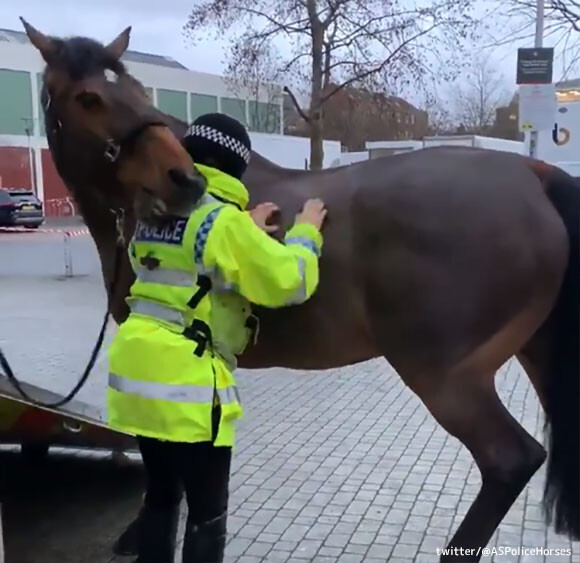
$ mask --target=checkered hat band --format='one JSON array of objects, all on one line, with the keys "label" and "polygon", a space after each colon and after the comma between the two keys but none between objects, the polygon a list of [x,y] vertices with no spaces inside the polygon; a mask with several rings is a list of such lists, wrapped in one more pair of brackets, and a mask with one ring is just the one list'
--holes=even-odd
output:
[{"label": "checkered hat band", "polygon": [[250,158],[250,150],[240,141],[210,126],[193,124],[189,128],[186,134],[186,137],[191,136],[201,137],[214,142],[233,152],[243,159],[248,165]]}]

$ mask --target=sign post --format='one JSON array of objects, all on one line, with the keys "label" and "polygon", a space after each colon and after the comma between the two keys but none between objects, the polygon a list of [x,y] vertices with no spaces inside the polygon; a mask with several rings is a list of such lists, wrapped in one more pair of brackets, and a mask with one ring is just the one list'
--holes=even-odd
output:
[{"label": "sign post", "polygon": [[519,118],[520,130],[531,132],[530,136],[529,155],[533,158],[537,156],[538,140],[538,131],[552,128],[555,117],[556,105],[555,87],[552,83],[553,63],[553,48],[543,48],[544,14],[544,0],[536,0],[536,16],[535,47],[518,49],[517,76],[516,83],[520,85]]}]

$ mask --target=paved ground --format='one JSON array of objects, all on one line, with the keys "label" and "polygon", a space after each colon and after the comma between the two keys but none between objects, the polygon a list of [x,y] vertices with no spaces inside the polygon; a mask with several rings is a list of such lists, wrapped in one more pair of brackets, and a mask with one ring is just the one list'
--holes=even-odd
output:
[{"label": "paved ground", "polygon": [[[262,562],[371,563],[436,562],[436,548],[444,546],[479,489],[479,477],[466,450],[438,427],[424,407],[383,360],[374,360],[354,367],[322,372],[293,372],[285,370],[241,371],[237,374],[247,415],[241,422],[231,485],[230,535],[226,561],[242,563]],[[73,384],[85,363],[97,333],[105,300],[90,239],[76,238],[76,258],[88,275],[62,280],[57,272],[40,277],[37,264],[49,253],[58,256],[58,239],[28,240],[26,245],[0,236],[0,343],[22,378],[63,392]],[[138,468],[112,469],[108,460],[79,460],[57,457],[43,470],[40,482],[11,460],[22,486],[14,491],[27,491],[25,483],[35,480],[34,495],[24,494],[13,502],[16,507],[8,540],[15,556],[6,563],[104,563],[111,560],[107,548],[120,527],[130,519],[138,502],[141,474]],[[572,544],[545,529],[539,507],[544,475],[540,470],[500,526],[489,547],[570,549]],[[540,438],[542,422],[536,398],[518,363],[512,360],[496,379],[501,397],[529,432]],[[574,555],[507,555],[482,558],[494,562],[580,562],[580,545],[574,544]],[[102,362],[80,398],[96,406],[103,405],[106,365]],[[25,519],[17,501],[29,509],[34,504],[45,507]]]}]

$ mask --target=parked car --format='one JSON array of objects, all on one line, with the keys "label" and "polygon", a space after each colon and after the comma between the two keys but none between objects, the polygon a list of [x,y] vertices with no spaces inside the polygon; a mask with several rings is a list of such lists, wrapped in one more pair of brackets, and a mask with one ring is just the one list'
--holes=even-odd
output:
[{"label": "parked car", "polygon": [[42,203],[31,190],[7,189],[0,189],[0,227],[21,226],[32,229],[37,228],[43,223],[45,218]]}]

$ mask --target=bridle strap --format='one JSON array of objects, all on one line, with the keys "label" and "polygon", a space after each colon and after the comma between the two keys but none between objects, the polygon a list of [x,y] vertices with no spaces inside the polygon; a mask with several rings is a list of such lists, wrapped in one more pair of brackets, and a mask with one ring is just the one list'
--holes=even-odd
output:
[{"label": "bridle strap", "polygon": [[167,124],[157,119],[152,119],[143,122],[127,133],[120,139],[109,138],[105,143],[104,156],[110,163],[115,163],[121,155],[123,148],[134,142],[150,127],[159,126],[168,127]]},{"label": "bridle strap", "polygon": [[[151,118],[140,123],[132,129],[119,138],[112,137],[104,141],[103,154],[104,159],[111,164],[115,164],[121,155],[124,148],[128,145],[136,141],[148,128],[156,126],[168,127],[168,124],[157,118]],[[59,164],[62,154],[62,141],[61,137],[62,121],[55,114],[52,105],[52,99],[48,91],[44,90],[47,98],[44,106],[45,120],[47,127],[47,135],[51,135],[55,142],[49,145],[56,145],[52,151],[54,161],[60,174]]]}]

